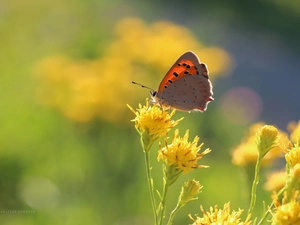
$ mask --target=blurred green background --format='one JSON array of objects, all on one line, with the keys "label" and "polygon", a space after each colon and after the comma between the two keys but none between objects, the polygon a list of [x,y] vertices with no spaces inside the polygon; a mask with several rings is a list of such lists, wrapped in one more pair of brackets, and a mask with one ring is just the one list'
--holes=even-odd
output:
[{"label": "blurred green background", "polygon": [[[300,5],[298,1],[196,1],[141,1],[75,0],[71,1],[45,0],[12,1],[2,0],[0,4],[0,218],[0,224],[152,224],[152,214],[146,179],[144,161],[138,135],[131,120],[135,117],[126,106],[128,102],[134,109],[149,96],[148,91],[131,84],[131,79],[155,89],[166,72],[179,56],[189,50],[194,51],[209,67],[216,100],[209,104],[207,113],[176,113],[175,118],[185,117],[178,127],[182,136],[186,129],[190,129],[190,139],[199,134],[205,148],[212,148],[212,153],[202,159],[201,164],[210,165],[210,169],[200,169],[182,177],[171,189],[168,198],[169,210],[175,205],[181,184],[190,178],[197,178],[204,187],[198,201],[191,203],[179,212],[174,224],[192,224],[187,214],[199,213],[199,205],[206,207],[231,201],[232,209],[247,208],[249,204],[247,194],[250,186],[246,183],[240,169],[231,164],[231,150],[239,144],[245,130],[251,124],[261,120],[285,130],[288,122],[300,119],[299,91]],[[152,150],[153,176],[157,185],[161,187],[161,164],[156,161],[157,144]],[[268,201],[270,194],[262,190],[263,178],[259,190],[259,198]],[[257,212],[262,208],[260,200]]]}]

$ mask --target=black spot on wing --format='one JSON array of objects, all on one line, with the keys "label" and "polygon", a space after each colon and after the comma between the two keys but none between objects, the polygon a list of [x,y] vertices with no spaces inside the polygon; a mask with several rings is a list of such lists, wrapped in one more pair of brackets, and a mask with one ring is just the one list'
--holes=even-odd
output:
[{"label": "black spot on wing", "polygon": [[173,74],[176,78],[177,77],[179,76],[177,72],[173,72]]}]

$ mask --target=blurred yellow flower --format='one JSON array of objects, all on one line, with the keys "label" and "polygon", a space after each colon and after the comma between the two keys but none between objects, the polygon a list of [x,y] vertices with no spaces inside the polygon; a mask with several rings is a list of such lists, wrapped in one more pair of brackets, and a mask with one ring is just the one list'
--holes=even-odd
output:
[{"label": "blurred yellow flower", "polygon": [[230,204],[229,202],[225,204],[224,205],[223,209],[219,209],[217,205],[213,208],[211,206],[209,211],[205,212],[202,206],[200,206],[200,209],[202,213],[203,217],[200,217],[196,216],[196,219],[193,219],[190,214],[189,217],[194,221],[193,225],[210,225],[214,224],[217,225],[221,224],[230,225],[249,225],[253,222],[251,222],[249,216],[245,221],[241,221],[240,217],[243,211],[244,210],[240,209],[236,212],[235,210],[231,212],[230,208]]},{"label": "blurred yellow flower", "polygon": [[131,83],[132,79],[148,85],[156,87],[164,75],[179,56],[188,50],[192,50],[200,56],[201,61],[205,62],[209,67],[211,80],[219,75],[223,75],[229,72],[232,66],[232,58],[226,51],[216,46],[206,47],[201,44],[188,28],[164,21],[159,21],[151,24],[147,24],[142,20],[138,18],[126,18],[119,21],[114,28],[116,36],[113,41],[105,46],[101,46],[101,56],[92,60],[79,60],[71,59],[65,56],[55,56],[43,59],[37,64],[36,69],[40,83],[37,93],[39,99],[42,104],[55,108],[64,115],[72,120],[80,122],[87,122],[97,118],[113,122],[123,121],[130,116],[126,112],[125,102],[136,102],[140,100],[140,96],[145,95],[145,89],[134,87]]},{"label": "blurred yellow flower", "polygon": [[245,167],[248,165],[255,165],[258,156],[254,138],[249,138],[235,148],[232,153],[232,163],[236,165],[241,167]]},{"label": "blurred yellow flower", "polygon": [[297,124],[295,121],[289,123],[288,126],[288,130],[291,134],[290,133],[290,138],[293,143],[300,145],[300,119]]},{"label": "blurred yellow flower", "polygon": [[289,199],[286,192],[284,192],[284,197],[281,204],[276,193],[271,196],[276,207],[275,213],[273,214],[272,223],[274,225],[296,225],[300,224],[300,208],[299,195],[299,191],[295,191],[291,198]]},{"label": "blurred yellow flower", "polygon": [[150,144],[157,139],[166,135],[170,129],[177,125],[183,118],[176,120],[177,121],[172,120],[172,116],[174,115],[176,111],[172,109],[171,113],[168,112],[155,105],[149,107],[149,102],[147,98],[145,106],[139,104],[139,108],[135,111],[131,106],[127,105],[128,107],[136,116],[132,121],[135,122],[135,127],[141,136],[142,140],[144,147]]},{"label": "blurred yellow flower", "polygon": [[[76,61],[60,56],[47,58],[41,61],[36,68],[36,72],[39,74],[40,86],[37,93],[40,101],[44,104],[51,107],[58,108],[66,117],[79,122],[87,122],[95,118],[100,117],[105,120],[112,121],[118,121],[124,117],[124,100],[129,97],[131,86],[131,79],[127,76],[122,77],[122,79],[116,80],[115,75],[121,71],[125,73],[133,73],[132,67],[128,64],[126,60],[115,58],[108,58],[104,57],[96,61],[80,60]],[[122,90],[122,95],[118,92]],[[101,65],[105,65],[103,68]]]},{"label": "blurred yellow flower", "polygon": [[286,177],[286,173],[283,169],[283,171],[279,171],[273,172],[267,176],[267,180],[265,184],[264,185],[264,189],[268,191],[278,191],[284,187],[286,183],[287,175]]},{"label": "blurred yellow flower", "polygon": [[292,167],[293,167],[297,164],[300,163],[300,146],[296,145],[290,149],[286,149],[286,151],[285,158],[287,163]]},{"label": "blurred yellow flower", "polygon": [[[261,129],[265,124],[261,122],[259,123],[253,124],[249,129],[247,134],[244,137],[241,143],[241,144],[234,148],[232,152],[232,163],[239,166],[244,167],[248,166],[249,165],[255,165],[257,160],[258,154],[258,150],[256,142],[256,133],[260,131]],[[266,154],[262,160],[262,166],[266,166],[270,164],[273,160],[280,157],[284,154],[283,150],[280,146],[286,146],[288,142],[287,135],[283,132],[279,130],[279,133],[278,146],[277,146],[273,148]]]},{"label": "blurred yellow flower", "polygon": [[188,142],[189,132],[188,129],[182,139],[179,135],[179,131],[180,130],[176,129],[173,138],[172,143],[169,145],[165,143],[166,146],[159,151],[158,156],[158,160],[163,160],[167,164],[165,165],[170,166],[175,165],[179,169],[185,173],[187,173],[197,168],[206,168],[209,166],[199,165],[198,166],[197,161],[210,152],[212,151],[209,149],[204,150],[202,153],[198,153],[203,145],[203,143],[198,146],[199,137],[197,135],[192,142]]}]

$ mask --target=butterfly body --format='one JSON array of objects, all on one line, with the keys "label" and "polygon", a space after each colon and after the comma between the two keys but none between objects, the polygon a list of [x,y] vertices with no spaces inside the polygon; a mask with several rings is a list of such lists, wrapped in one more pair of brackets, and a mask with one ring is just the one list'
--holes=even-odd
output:
[{"label": "butterfly body", "polygon": [[213,98],[212,85],[209,79],[207,66],[203,63],[201,63],[197,56],[192,52],[190,51],[183,54],[174,64],[167,73],[161,82],[159,86],[157,91],[151,91],[150,93],[153,103],[154,103],[166,108],[172,108],[183,111],[205,111],[209,102],[214,100]]}]

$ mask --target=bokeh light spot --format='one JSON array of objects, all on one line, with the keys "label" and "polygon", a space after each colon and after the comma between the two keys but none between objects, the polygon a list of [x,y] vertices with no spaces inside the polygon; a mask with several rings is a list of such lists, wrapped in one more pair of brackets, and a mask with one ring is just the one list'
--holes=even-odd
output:
[{"label": "bokeh light spot", "polygon": [[21,196],[26,203],[31,207],[35,209],[46,209],[51,208],[56,206],[58,202],[58,198],[60,194],[60,192],[57,186],[52,182],[48,179],[43,177],[31,177],[27,179],[26,179],[22,185],[21,186]]},{"label": "bokeh light spot", "polygon": [[221,111],[225,118],[232,122],[232,123],[242,125],[250,123],[259,119],[263,109],[263,103],[260,97],[254,90],[244,87],[239,87],[231,89],[225,93],[221,100]]}]

